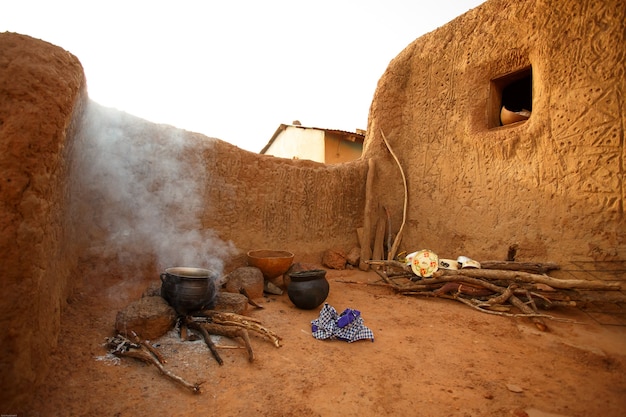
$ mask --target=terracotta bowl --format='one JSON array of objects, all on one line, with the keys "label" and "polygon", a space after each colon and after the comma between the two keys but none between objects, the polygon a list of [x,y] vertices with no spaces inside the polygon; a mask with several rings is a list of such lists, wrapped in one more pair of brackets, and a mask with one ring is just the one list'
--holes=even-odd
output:
[{"label": "terracotta bowl", "polygon": [[249,265],[260,269],[266,279],[272,279],[284,274],[288,270],[292,263],[294,258],[294,254],[288,251],[274,250],[252,250],[247,253],[247,260]]}]

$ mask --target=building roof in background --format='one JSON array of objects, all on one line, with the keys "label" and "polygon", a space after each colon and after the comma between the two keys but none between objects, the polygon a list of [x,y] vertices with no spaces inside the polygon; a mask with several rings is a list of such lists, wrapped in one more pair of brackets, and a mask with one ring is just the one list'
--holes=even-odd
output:
[{"label": "building roof in background", "polygon": [[294,121],[293,124],[280,124],[269,141],[259,153],[264,154],[268,150],[279,135],[285,130],[289,127],[292,127],[304,129],[311,129],[324,131],[326,133],[331,133],[335,134],[339,136],[344,140],[356,143],[364,143],[365,131],[358,128],[356,132],[351,132],[340,130],[314,127],[310,127],[302,126],[299,121]]}]

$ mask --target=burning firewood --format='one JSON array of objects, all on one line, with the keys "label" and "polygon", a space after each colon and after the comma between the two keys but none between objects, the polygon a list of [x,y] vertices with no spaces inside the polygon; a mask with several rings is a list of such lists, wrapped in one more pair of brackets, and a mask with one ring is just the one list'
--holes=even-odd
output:
[{"label": "burning firewood", "polygon": [[218,363],[222,366],[223,362],[216,347],[210,337],[211,334],[220,335],[234,339],[238,338],[242,339],[247,350],[250,363],[254,361],[254,355],[248,333],[246,329],[237,327],[212,323],[209,318],[201,317],[193,317],[189,316],[185,318],[186,325],[190,328],[199,331],[202,335],[209,349]]},{"label": "burning firewood", "polygon": [[[162,374],[196,394],[200,393],[200,383],[191,383],[169,371],[164,367],[165,359],[158,350],[146,340],[139,337],[137,333],[144,334],[162,335],[164,331],[175,327],[173,321],[177,322],[181,341],[196,340],[201,336],[219,365],[224,363],[218,351],[219,348],[246,348],[248,355],[248,361],[253,362],[255,357],[250,340],[249,331],[253,331],[270,340],[276,347],[280,347],[280,337],[272,331],[261,325],[261,321],[224,310],[232,308],[236,311],[244,311],[247,303],[263,308],[252,301],[244,289],[242,294],[225,294],[217,299],[221,301],[214,310],[197,311],[189,315],[177,315],[173,308],[167,305],[166,301],[156,296],[145,297],[143,303],[135,303],[141,305],[145,304],[145,298],[155,299],[150,301],[158,307],[165,303],[167,310],[164,314],[161,308],[149,317],[156,317],[157,322],[166,313],[167,325],[158,327],[158,333],[148,331],[142,326],[143,310],[136,312],[136,308],[131,311],[135,315],[125,314],[119,314],[116,322],[117,336],[107,338],[106,346],[111,354],[120,357],[130,357],[152,365],[156,366]],[[211,334],[219,335],[234,339],[242,339],[244,346],[216,346],[211,339]],[[174,315],[175,320],[171,320],[170,313]],[[125,319],[120,321],[119,316]],[[128,318],[137,319],[132,321]],[[151,313],[156,310],[152,308]]]},{"label": "burning firewood", "polygon": [[239,327],[253,331],[263,336],[271,341],[276,347],[280,347],[281,337],[272,331],[261,325],[260,321],[253,318],[232,313],[209,310],[206,310],[201,313],[206,317],[210,318],[213,323],[222,325]]},{"label": "burning firewood", "polygon": [[195,330],[201,334],[210,350],[218,363],[222,366],[223,362],[216,347],[209,336],[212,334],[220,335],[234,339],[241,338],[248,353],[248,358],[250,362],[254,362],[254,355],[249,336],[248,331],[254,331],[267,338],[277,347],[281,347],[280,342],[281,338],[272,331],[261,325],[259,320],[249,317],[233,313],[213,310],[204,310],[196,315],[186,316],[182,321],[182,326]]}]

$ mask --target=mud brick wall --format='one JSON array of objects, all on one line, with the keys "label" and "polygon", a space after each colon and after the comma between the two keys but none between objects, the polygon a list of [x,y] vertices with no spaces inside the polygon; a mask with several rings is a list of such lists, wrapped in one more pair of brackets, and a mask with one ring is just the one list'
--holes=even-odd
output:
[{"label": "mud brick wall", "polygon": [[0,37],[0,253],[2,297],[0,304],[0,412],[8,413],[26,401],[33,386],[43,381],[47,362],[55,346],[60,327],[62,306],[71,291],[76,267],[76,249],[71,238],[73,228],[66,209],[69,203],[70,177],[67,161],[72,151],[70,138],[85,99],[85,80],[80,62],[69,53],[48,43],[17,34],[3,33]]},{"label": "mud brick wall", "polygon": [[[379,82],[371,108],[364,157],[381,159],[376,187],[380,200],[389,202],[396,220],[402,218],[402,179],[381,138],[381,129],[399,157],[408,177],[408,215],[402,248],[410,251],[428,248],[448,258],[464,255],[480,259],[505,259],[509,245],[519,244],[518,260],[622,260],[626,258],[626,224],[624,218],[626,153],[624,147],[624,94],[626,85],[624,44],[626,12],[623,1],[525,1],[491,0],[413,42],[393,60]],[[496,81],[531,67],[532,76],[532,115],[527,121],[500,127],[493,126],[492,104]]]}]

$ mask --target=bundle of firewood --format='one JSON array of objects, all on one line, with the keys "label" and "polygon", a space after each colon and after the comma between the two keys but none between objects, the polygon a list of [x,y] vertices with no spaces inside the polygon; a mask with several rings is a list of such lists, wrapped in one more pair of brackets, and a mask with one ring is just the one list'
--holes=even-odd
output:
[{"label": "bundle of firewood", "polygon": [[[189,329],[199,332],[218,364],[222,365],[223,361],[217,350],[224,346],[216,346],[211,339],[210,335],[219,335],[234,339],[241,339],[247,351],[250,363],[254,360],[254,354],[248,332],[253,331],[269,341],[276,347],[281,347],[281,337],[269,329],[261,325],[260,320],[230,312],[205,310],[193,315],[179,317],[181,341],[195,340],[189,336]],[[163,375],[186,388],[195,394],[201,393],[201,382],[192,384],[164,367],[166,360],[156,347],[150,341],[141,339],[133,330],[124,335],[119,333],[115,336],[106,339],[106,345],[110,353],[119,357],[130,357],[155,366]]]},{"label": "bundle of firewood", "polygon": [[592,291],[613,291],[622,289],[620,284],[594,280],[560,279],[548,276],[547,271],[559,269],[558,265],[551,263],[527,263],[503,261],[481,262],[481,268],[450,270],[440,269],[428,278],[422,278],[414,274],[408,265],[395,261],[370,261],[367,263],[379,267],[374,269],[386,283],[390,285],[399,293],[406,295],[436,297],[454,299],[482,312],[511,317],[527,317],[533,321],[537,328],[543,331],[548,329],[543,319],[562,320],[539,311],[559,307],[574,307],[589,298],[587,292]]}]

